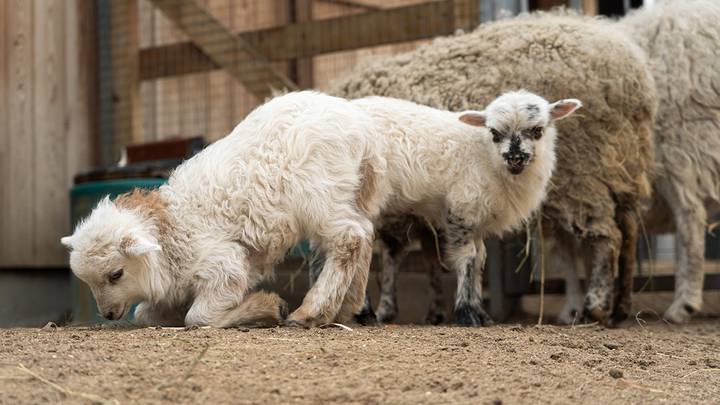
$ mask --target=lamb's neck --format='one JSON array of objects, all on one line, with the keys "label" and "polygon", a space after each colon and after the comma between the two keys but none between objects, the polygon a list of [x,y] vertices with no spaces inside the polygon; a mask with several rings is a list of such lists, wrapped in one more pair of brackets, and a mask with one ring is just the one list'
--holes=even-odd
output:
[{"label": "lamb's neck", "polygon": [[528,221],[534,212],[539,209],[546,195],[548,186],[555,166],[555,157],[553,147],[535,156],[534,160],[520,175],[511,175],[505,168],[496,175],[503,177],[498,179],[503,186],[502,201],[512,211],[506,218],[512,218],[512,223],[507,223],[506,228],[498,231],[502,233],[516,229]]}]

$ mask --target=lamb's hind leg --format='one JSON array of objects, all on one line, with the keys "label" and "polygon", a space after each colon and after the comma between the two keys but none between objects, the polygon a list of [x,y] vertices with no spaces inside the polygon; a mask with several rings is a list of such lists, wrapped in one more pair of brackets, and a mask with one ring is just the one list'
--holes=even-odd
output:
[{"label": "lamb's hind leg", "polygon": [[[676,227],[678,267],[676,274],[675,293],[673,302],[664,315],[666,319],[676,323],[683,323],[688,322],[693,314],[702,308],[702,294],[704,275],[705,226],[707,218],[707,212],[702,202],[693,195],[688,195],[686,190],[681,190],[669,181],[660,182],[659,190],[668,203],[672,210]],[[684,198],[680,198],[682,194]]]},{"label": "lamb's hind leg", "polygon": [[421,234],[421,243],[423,256],[428,266],[429,288],[428,292],[429,296],[429,303],[428,312],[426,316],[426,323],[436,325],[445,322],[447,318],[446,313],[446,305],[443,293],[441,276],[442,270],[441,262],[442,258],[437,256],[439,250],[436,245],[437,241],[434,235],[428,230],[423,230]]},{"label": "lamb's hind leg", "polygon": [[403,243],[392,236],[381,231],[380,234],[381,258],[381,274],[380,297],[377,312],[377,320],[382,323],[392,322],[397,317],[396,279],[400,264],[406,256],[407,251]]},{"label": "lamb's hind leg", "polygon": [[[322,234],[321,248],[326,252],[326,259],[322,270],[317,280],[305,297],[301,306],[288,317],[288,324],[308,327],[330,322],[336,319],[343,320],[350,315],[358,313],[362,308],[372,252],[372,226],[367,220],[359,216],[345,213],[342,219],[328,223],[327,229]],[[355,274],[361,271],[365,274]]]}]

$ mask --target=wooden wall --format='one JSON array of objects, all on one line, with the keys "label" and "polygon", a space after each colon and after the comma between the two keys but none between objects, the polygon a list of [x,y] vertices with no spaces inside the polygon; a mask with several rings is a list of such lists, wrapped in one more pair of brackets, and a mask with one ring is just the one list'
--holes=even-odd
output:
[{"label": "wooden wall", "polygon": [[[213,71],[142,81],[141,88],[143,127],[143,139],[150,140],[201,135],[211,142],[226,135],[240,121],[261,102],[222,69]],[[235,32],[249,31],[283,25],[290,22],[288,0],[197,0],[217,19]],[[316,89],[325,90],[332,81],[367,59],[414,49],[420,41],[336,53],[314,57],[312,63],[312,81]],[[147,0],[130,0],[139,2],[140,47],[145,48],[187,41],[187,37],[169,20]],[[368,7],[357,7],[319,0],[313,0],[311,6],[313,19],[322,19],[369,11],[421,3],[427,0],[362,0]],[[276,63],[275,67],[288,74],[288,63]]]},{"label": "wooden wall", "polygon": [[93,0],[0,0],[0,267],[50,267],[66,265],[67,254],[59,242],[59,238],[70,231],[68,193],[74,174],[89,167],[94,155],[94,104],[96,75],[95,62]]}]

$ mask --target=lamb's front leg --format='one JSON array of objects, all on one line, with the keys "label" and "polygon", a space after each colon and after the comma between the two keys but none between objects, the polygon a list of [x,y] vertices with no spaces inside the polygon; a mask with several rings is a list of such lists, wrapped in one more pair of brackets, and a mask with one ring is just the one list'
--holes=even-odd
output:
[{"label": "lamb's front leg", "polygon": [[323,240],[321,244],[326,254],[323,268],[317,280],[306,295],[301,306],[288,317],[288,324],[309,327],[331,322],[336,319],[341,322],[348,321],[352,315],[359,313],[363,305],[372,251],[373,230],[370,222],[362,218],[351,219],[352,215],[345,215],[342,219],[330,224],[322,234]]},{"label": "lamb's front leg", "polygon": [[451,215],[448,221],[444,238],[446,264],[453,268],[457,275],[457,285],[455,305],[455,315],[456,323],[463,326],[484,326],[492,324],[492,320],[482,307],[482,271],[486,256],[485,244],[479,239],[475,242],[472,227],[464,223],[458,218]]},{"label": "lamb's front leg", "polygon": [[153,305],[146,301],[139,304],[135,309],[134,316],[134,323],[138,326],[164,326],[168,327],[175,326],[182,326],[184,322],[184,311],[179,308],[172,308],[162,305]]},{"label": "lamb's front leg", "polygon": [[196,273],[193,281],[194,299],[185,317],[185,325],[190,326],[210,326],[222,328],[261,322],[265,324],[273,322],[278,323],[282,321],[287,311],[287,305],[278,295],[260,292],[248,295],[252,271],[243,248],[236,243],[227,242],[214,245],[211,251],[207,251],[204,260],[197,264],[201,270]]}]

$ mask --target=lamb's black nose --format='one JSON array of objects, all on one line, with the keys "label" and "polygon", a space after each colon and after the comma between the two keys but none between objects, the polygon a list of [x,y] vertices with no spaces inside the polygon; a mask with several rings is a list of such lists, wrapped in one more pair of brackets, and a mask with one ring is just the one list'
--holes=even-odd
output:
[{"label": "lamb's black nose", "polygon": [[109,320],[114,320],[114,313],[111,311],[109,311],[104,314],[104,317]]}]

